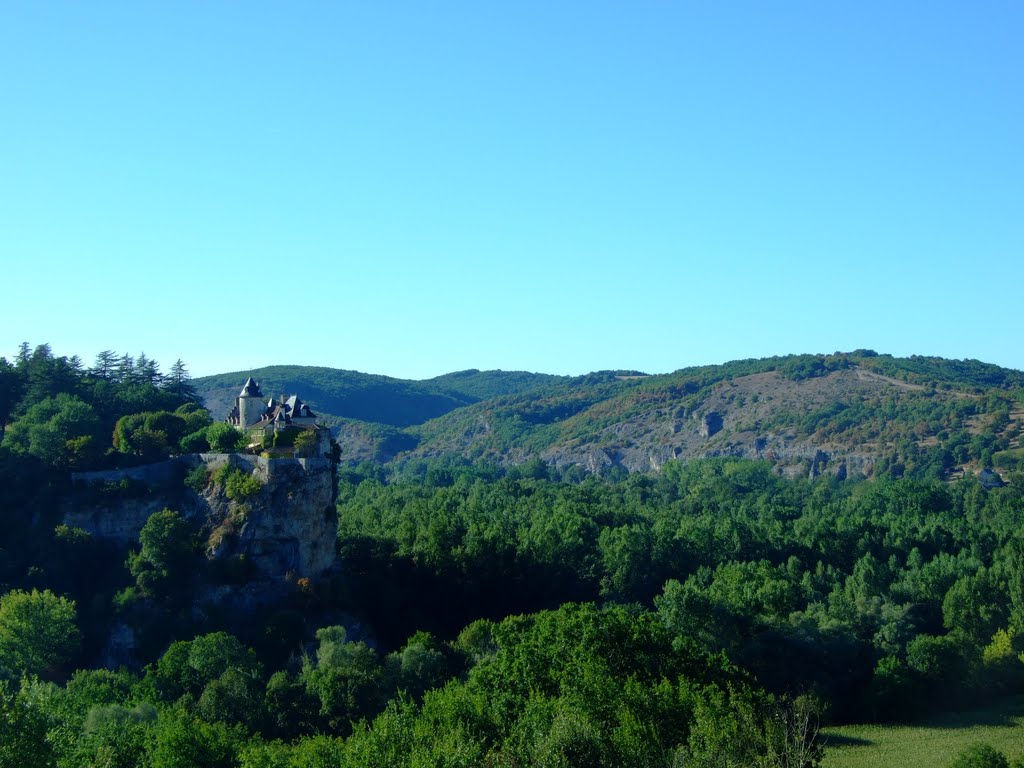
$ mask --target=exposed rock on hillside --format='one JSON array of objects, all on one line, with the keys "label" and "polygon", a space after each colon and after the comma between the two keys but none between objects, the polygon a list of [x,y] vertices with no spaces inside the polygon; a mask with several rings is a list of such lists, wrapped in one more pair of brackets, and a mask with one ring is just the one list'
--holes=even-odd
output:
[{"label": "exposed rock on hillside", "polygon": [[711,411],[703,415],[701,422],[700,433],[702,437],[707,438],[711,437],[721,431],[723,424],[723,419],[721,414],[716,411]]},{"label": "exposed rock on hillside", "polygon": [[[135,491],[121,494],[97,494],[87,485],[114,480],[111,473],[82,473],[74,479],[87,487],[69,502],[64,518],[67,525],[83,528],[98,537],[132,543],[151,514],[165,507],[175,509],[209,537],[205,555],[210,559],[243,558],[256,580],[271,581],[321,576],[336,564],[336,522],[334,506],[334,473],[329,459],[271,459],[235,454],[188,455],[167,463],[171,471],[140,468],[129,475]],[[244,495],[236,493],[231,500],[224,485],[215,481],[216,473],[227,467],[256,480]],[[206,471],[207,482],[195,483],[197,468]],[[192,491],[182,482],[187,471],[192,473]]]},{"label": "exposed rock on hillside", "polygon": [[690,420],[678,419],[679,406],[666,408],[667,403],[654,401],[627,420],[602,429],[586,445],[576,442],[553,445],[543,453],[543,459],[559,467],[578,465],[592,472],[617,464],[630,471],[658,471],[668,460],[728,456],[769,460],[788,476],[808,475],[870,476],[883,445],[866,442],[858,444],[813,435],[798,437],[795,429],[763,429],[762,423],[779,423],[779,413],[786,413],[793,419],[835,402],[884,397],[886,389],[898,393],[905,385],[859,375],[856,371],[841,371],[828,376],[801,381],[790,381],[773,372],[737,378],[715,386],[704,401],[692,408]]},{"label": "exposed rock on hillside", "polygon": [[[264,579],[275,579],[289,575],[293,577],[318,577],[335,565],[336,556],[335,543],[337,528],[334,504],[334,475],[329,460],[321,458],[299,459],[255,459],[250,468],[249,457],[232,454],[225,457],[238,463],[242,471],[247,471],[263,483],[258,493],[242,500],[230,500],[223,486],[210,482],[200,496],[199,512],[205,516],[198,521],[211,531],[206,554],[211,558],[244,557]],[[218,464],[209,457],[202,457],[203,465],[209,470],[216,470]]]},{"label": "exposed rock on hillside", "polygon": [[[597,396],[577,389],[551,394],[536,403],[513,400],[481,403],[424,425],[420,446],[398,457],[418,458],[454,453],[507,465],[516,464],[536,456],[563,469],[574,467],[596,474],[617,467],[633,472],[658,471],[668,460],[731,456],[770,461],[783,475],[813,477],[827,474],[842,478],[872,476],[881,461],[889,473],[900,473],[910,446],[922,454],[928,450],[946,451],[945,467],[966,449],[965,442],[984,430],[994,417],[984,413],[985,404],[975,392],[909,383],[854,364],[841,369],[803,378],[772,370],[732,376],[716,371],[717,378],[689,379],[682,375],[654,377]],[[1002,429],[1016,430],[1013,411]]]},{"label": "exposed rock on hillside", "polygon": [[[936,477],[1006,459],[1007,469],[1024,464],[1020,436],[1024,431],[1024,373],[976,361],[917,356],[898,358],[864,349],[828,355],[793,355],[679,369],[675,373],[649,376],[619,371],[601,371],[572,378],[520,373],[466,371],[423,382],[405,382],[328,369],[280,367],[265,370],[266,379],[307,393],[334,431],[345,463],[417,460],[452,455],[510,466],[538,458],[591,473],[609,470],[658,471],[666,461],[730,455],[767,460],[784,475],[855,477],[876,474],[922,473]],[[200,389],[211,405],[222,377],[212,377]],[[225,377],[234,388],[238,374]]]}]

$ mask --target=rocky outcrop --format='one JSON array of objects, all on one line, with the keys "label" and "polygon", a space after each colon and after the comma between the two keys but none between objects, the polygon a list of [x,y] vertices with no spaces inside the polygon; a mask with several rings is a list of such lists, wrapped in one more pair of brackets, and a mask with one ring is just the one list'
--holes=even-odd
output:
[{"label": "rocky outcrop", "polygon": [[[265,582],[320,577],[336,565],[335,477],[332,463],[327,458],[273,459],[237,454],[195,454],[175,459],[175,472],[161,471],[160,480],[149,485],[132,476],[130,483],[122,483],[110,473],[80,474],[75,478],[78,489],[65,503],[64,520],[67,525],[82,528],[100,538],[132,544],[150,515],[166,507],[177,510],[207,536],[206,556],[212,560],[243,560],[252,579]],[[249,484],[246,494],[234,493],[230,499],[224,484],[215,481],[217,471],[228,467],[259,482]],[[189,472],[189,483],[183,482]]]},{"label": "rocky outcrop", "polygon": [[815,477],[832,474],[842,479],[872,476],[875,460],[871,454],[847,445],[822,443],[811,436],[798,437],[791,432],[762,430],[746,410],[734,407],[723,396],[690,411],[684,421],[679,410],[654,408],[636,415],[628,421],[612,424],[597,432],[584,443],[553,446],[542,454],[543,460],[561,468],[577,466],[591,473],[600,474],[614,467],[633,472],[658,472],[667,461],[719,457],[731,457],[770,461],[779,474],[790,477]]},{"label": "rocky outcrop", "polygon": [[139,532],[152,514],[166,508],[179,508],[176,494],[146,491],[143,495],[109,493],[98,499],[83,499],[77,494],[65,502],[64,523],[69,526],[84,529],[98,538],[128,544],[138,539]]},{"label": "rocky outcrop", "polygon": [[206,507],[206,525],[209,531],[207,554],[211,559],[244,557],[248,564],[264,579],[316,578],[335,566],[337,523],[334,502],[334,475],[330,462],[325,459],[290,460],[272,458],[266,468],[270,470],[258,494],[241,501],[228,499],[223,488],[211,483],[201,495]]},{"label": "rocky outcrop", "polygon": [[722,415],[716,411],[710,411],[704,415],[701,420],[700,433],[702,437],[709,438],[721,431],[724,423]]}]

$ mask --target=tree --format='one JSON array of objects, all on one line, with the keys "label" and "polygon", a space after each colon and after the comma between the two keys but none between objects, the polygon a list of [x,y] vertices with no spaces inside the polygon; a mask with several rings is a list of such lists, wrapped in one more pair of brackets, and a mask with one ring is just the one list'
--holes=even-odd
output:
[{"label": "tree", "polygon": [[139,535],[141,547],[140,552],[129,556],[128,567],[143,593],[150,595],[175,593],[188,580],[194,552],[191,530],[179,513],[167,508],[150,516]]},{"label": "tree", "polygon": [[100,422],[94,408],[76,396],[60,392],[54,397],[49,397],[30,406],[22,417],[10,425],[4,442],[17,452],[27,453],[56,468],[78,468],[87,466],[99,456],[101,443],[98,433]]},{"label": "tree", "polygon": [[174,413],[185,420],[185,433],[188,434],[194,431],[210,426],[213,422],[209,411],[198,404],[193,402],[186,402],[176,408]]},{"label": "tree", "polygon": [[222,723],[207,723],[187,712],[184,707],[177,706],[162,711],[153,731],[150,753],[150,765],[154,768],[230,768],[236,763],[234,759],[238,736]]},{"label": "tree", "polygon": [[113,444],[121,453],[133,453],[149,459],[165,457],[177,449],[183,436],[190,432],[189,424],[184,416],[166,411],[155,411],[127,415],[120,418],[116,423],[113,435]]},{"label": "tree", "polygon": [[209,451],[210,447],[207,438],[207,431],[205,427],[185,435],[178,444],[182,453],[203,453]]},{"label": "tree", "polygon": [[76,393],[81,379],[81,373],[67,357],[54,357],[49,344],[43,344],[36,347],[31,354],[23,359],[20,354],[16,368],[25,381],[24,396],[15,410],[20,413],[38,402],[61,393]]},{"label": "tree", "polygon": [[31,704],[24,692],[16,693],[12,691],[6,681],[0,680],[0,765],[4,768],[49,768],[54,765],[52,748],[47,738],[47,724],[44,714]]},{"label": "tree", "polygon": [[168,375],[164,378],[163,387],[180,399],[193,401],[197,399],[197,394],[194,387],[191,382],[191,377],[184,362],[179,358],[172,365]]},{"label": "tree", "polygon": [[0,357],[0,442],[3,438],[5,428],[13,409],[21,396],[24,381],[16,368],[4,358]]},{"label": "tree", "polygon": [[157,719],[157,712],[151,703],[141,703],[131,707],[116,704],[94,705],[88,712],[72,758],[74,765],[104,766],[104,768],[131,768],[147,764],[145,753],[151,729]]},{"label": "tree", "polygon": [[253,726],[262,719],[264,712],[262,670],[254,652],[225,631],[198,636],[191,641],[175,641],[167,650],[150,673],[161,698],[174,701],[184,695],[197,702],[195,711],[208,722],[244,723]]},{"label": "tree", "polygon": [[89,370],[89,374],[94,377],[103,380],[110,381],[114,379],[117,370],[118,358],[116,353],[111,350],[103,350],[97,354],[93,367]]},{"label": "tree", "polygon": [[256,676],[237,667],[229,667],[218,677],[207,684],[198,700],[196,710],[197,714],[209,722],[222,722],[230,724],[243,723],[254,729],[264,718],[265,711],[262,681]]},{"label": "tree", "polygon": [[447,662],[436,639],[429,633],[420,631],[413,635],[402,650],[388,655],[385,660],[385,671],[390,683],[390,687],[401,690],[413,697],[420,697],[428,689],[440,687],[448,676]]},{"label": "tree", "polygon": [[242,437],[241,433],[231,425],[224,422],[218,422],[209,426],[206,433],[206,438],[212,452],[226,453],[235,451]]},{"label": "tree", "polygon": [[279,738],[289,739],[293,738],[303,731],[313,730],[317,722],[317,715],[320,704],[319,699],[307,691],[304,684],[285,670],[273,673],[267,683],[265,693],[266,708],[270,733]]},{"label": "tree", "polygon": [[318,438],[316,430],[311,429],[304,430],[295,438],[294,447],[294,452],[297,456],[306,457],[310,457],[315,454],[318,443]]},{"label": "tree", "polygon": [[134,371],[137,382],[153,386],[157,386],[161,384],[163,377],[159,370],[159,365],[156,360],[147,358],[145,354],[140,352],[140,356],[136,359]]},{"label": "tree", "polygon": [[944,625],[979,651],[986,646],[997,629],[1005,625],[1009,616],[1007,595],[993,570],[981,566],[976,573],[959,578],[947,592],[942,606]]},{"label": "tree", "polygon": [[126,353],[118,360],[115,376],[116,382],[120,384],[133,384],[137,383],[135,371],[135,361],[134,357]]},{"label": "tree", "polygon": [[10,678],[25,674],[55,676],[59,666],[72,658],[79,648],[80,633],[76,623],[76,607],[74,601],[54,594],[48,590],[27,592],[20,590],[13,590],[0,598],[0,676]]},{"label": "tree", "polygon": [[999,629],[993,636],[990,643],[982,651],[982,672],[991,689],[1002,692],[1013,692],[1019,689],[1024,681],[1024,665],[1020,650],[1023,638],[1018,637],[1015,629]]},{"label": "tree", "polygon": [[302,678],[309,693],[319,698],[321,703],[320,714],[331,728],[342,728],[362,718],[372,716],[383,703],[381,685],[383,675],[376,652],[363,642],[347,642],[345,628],[338,626],[328,626],[317,631],[316,637],[319,642],[315,667],[307,659],[303,665]]}]

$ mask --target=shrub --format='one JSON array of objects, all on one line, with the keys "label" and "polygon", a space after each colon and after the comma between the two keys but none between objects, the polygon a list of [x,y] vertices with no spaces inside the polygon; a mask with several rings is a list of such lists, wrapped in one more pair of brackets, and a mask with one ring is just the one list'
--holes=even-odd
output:
[{"label": "shrub", "polygon": [[226,467],[215,474],[215,478],[218,483],[222,483],[227,497],[231,500],[240,502],[246,500],[259,493],[263,485],[259,478],[236,467]]},{"label": "shrub", "polygon": [[186,486],[198,494],[204,490],[210,481],[210,475],[205,466],[200,465],[189,471],[186,476],[184,482]]},{"label": "shrub", "polygon": [[180,442],[180,448],[183,453],[201,453],[209,450],[210,446],[207,437],[207,428],[202,428],[183,437]]},{"label": "shrub", "polygon": [[950,768],[1009,768],[1009,763],[1003,754],[986,743],[976,743],[969,746],[961,752],[950,765]]},{"label": "shrub", "polygon": [[318,437],[316,431],[312,430],[306,430],[298,434],[294,442],[294,450],[296,455],[307,457],[315,455],[318,445]]},{"label": "shrub", "polygon": [[285,430],[275,431],[273,439],[273,447],[278,448],[284,448],[293,446],[299,433],[298,430],[292,429],[283,429]]}]

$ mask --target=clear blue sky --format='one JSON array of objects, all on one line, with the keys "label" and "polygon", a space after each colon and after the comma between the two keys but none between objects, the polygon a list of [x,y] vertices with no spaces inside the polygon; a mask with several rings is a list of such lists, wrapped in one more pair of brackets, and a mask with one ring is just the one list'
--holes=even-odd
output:
[{"label": "clear blue sky", "polygon": [[868,347],[881,352],[969,357],[1024,369],[1024,323],[1024,5],[1019,2],[580,2],[82,3],[8,2],[0,6],[0,247],[5,283],[0,308],[0,354],[12,358],[22,340],[90,361],[100,349],[147,354],[167,366],[181,356],[195,376],[281,363],[323,365],[415,379],[471,367],[573,374],[616,367],[658,372],[738,358]]}]

